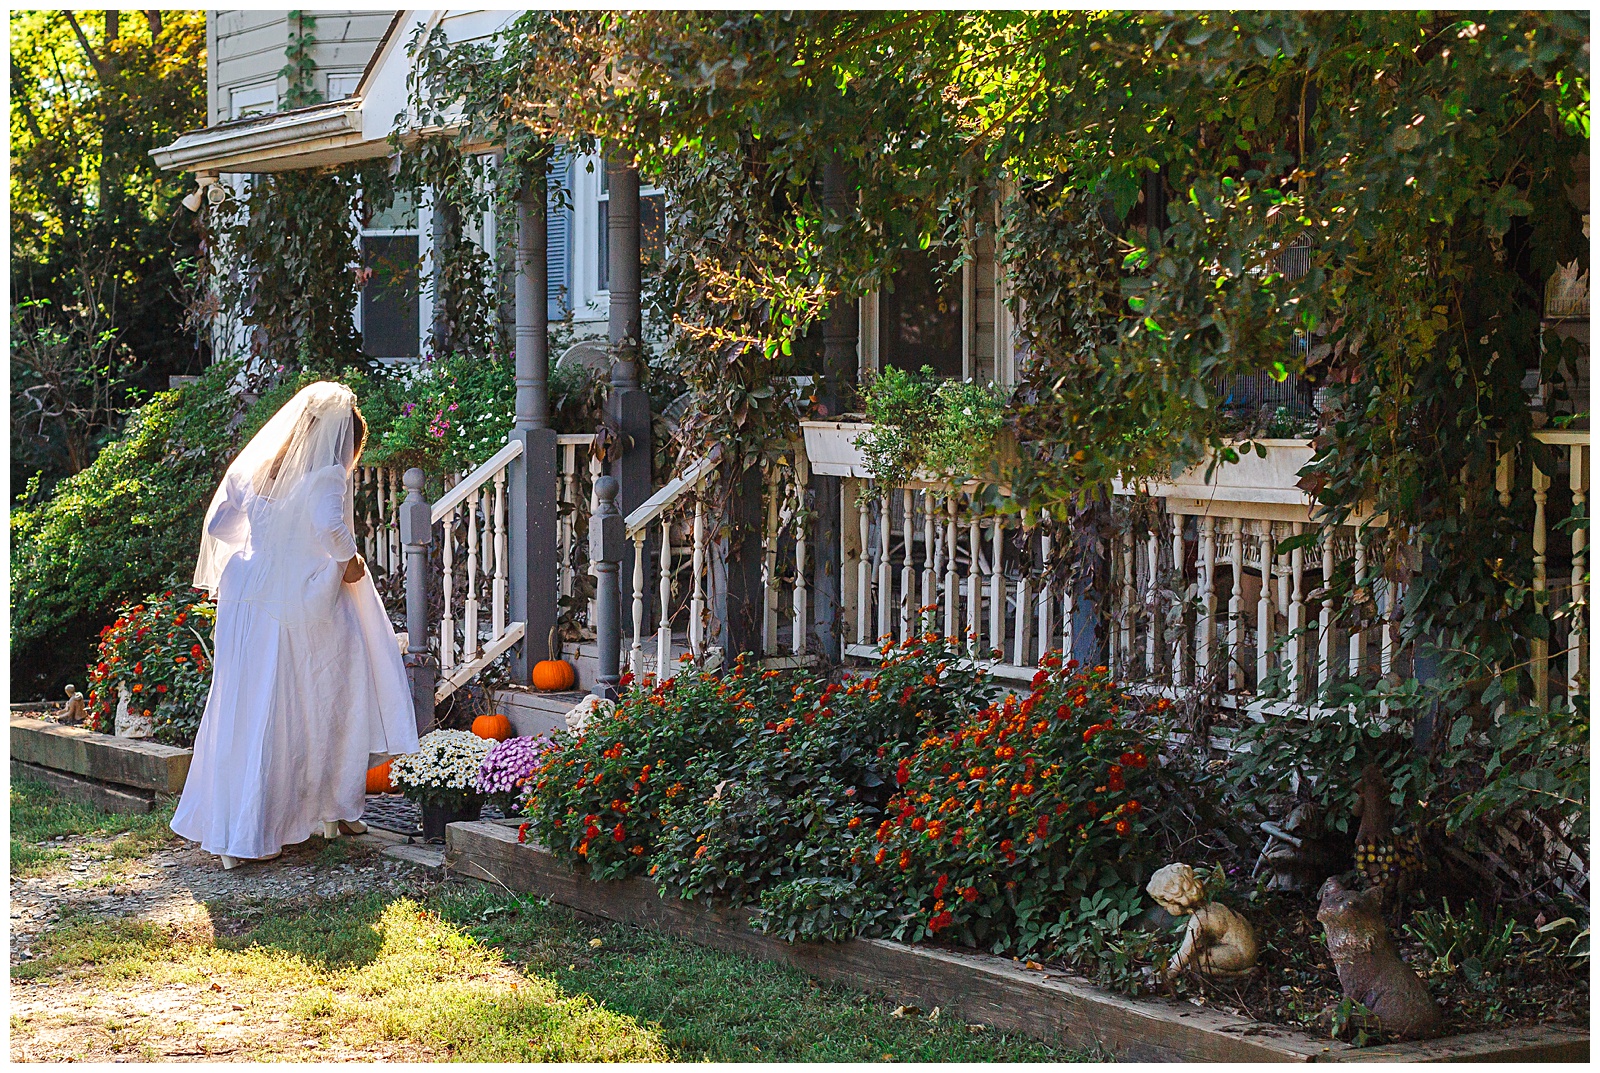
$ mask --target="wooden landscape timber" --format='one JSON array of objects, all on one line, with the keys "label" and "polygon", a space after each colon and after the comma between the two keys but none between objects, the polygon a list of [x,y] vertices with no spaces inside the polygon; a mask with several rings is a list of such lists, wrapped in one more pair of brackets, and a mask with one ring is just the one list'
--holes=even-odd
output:
[{"label": "wooden landscape timber", "polygon": [[1082,1048],[1097,1047],[1121,1059],[1238,1062],[1384,1061],[1588,1061],[1589,1032],[1568,1026],[1537,1026],[1455,1036],[1432,1041],[1360,1048],[1279,1026],[1163,998],[1130,999],[1057,972],[1030,969],[1018,962],[985,954],[861,938],[842,943],[789,943],[751,929],[748,911],[662,898],[644,878],[600,883],[579,875],[538,846],[518,843],[514,821],[454,823],[447,828],[446,868],[518,893],[535,893],[591,919],[652,927],[710,947],[791,965],[816,977],[877,993],[903,1004],[940,1009],[965,1021]]}]

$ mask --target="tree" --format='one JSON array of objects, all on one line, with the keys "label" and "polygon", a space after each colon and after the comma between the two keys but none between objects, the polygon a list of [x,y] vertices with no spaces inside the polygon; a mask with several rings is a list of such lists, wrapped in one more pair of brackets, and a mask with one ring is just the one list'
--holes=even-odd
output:
[{"label": "tree", "polygon": [[18,11],[11,14],[11,296],[14,309],[28,303],[28,313],[13,322],[12,378],[27,391],[13,391],[12,482],[19,490],[38,472],[45,487],[85,466],[120,421],[118,414],[143,391],[164,387],[170,374],[198,372],[204,365],[203,335],[185,314],[199,237],[194,216],[178,204],[188,187],[184,176],[159,172],[148,151],[205,122],[205,25],[203,11],[123,12]]}]

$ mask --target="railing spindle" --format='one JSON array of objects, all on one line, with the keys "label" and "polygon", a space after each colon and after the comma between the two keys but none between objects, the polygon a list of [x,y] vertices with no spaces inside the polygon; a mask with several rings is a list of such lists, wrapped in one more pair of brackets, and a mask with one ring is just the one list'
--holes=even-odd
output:
[{"label": "railing spindle", "polygon": [[[1305,624],[1304,587],[1304,557],[1303,548],[1297,544],[1291,553],[1292,588],[1290,598],[1287,650],[1289,669],[1290,695],[1296,698],[1300,697],[1304,680],[1305,669],[1302,657],[1304,652],[1304,638],[1300,632]],[[1302,536],[1303,524],[1297,522],[1292,525],[1293,536]]]},{"label": "railing spindle", "polygon": [[455,627],[453,607],[454,567],[454,536],[456,508],[452,508],[445,520],[442,547],[442,572],[443,612],[440,628],[440,659],[441,671],[447,672],[455,667]]},{"label": "railing spindle", "polygon": [[706,540],[703,495],[696,489],[693,515],[691,575],[692,582],[689,629],[689,641],[691,652],[698,663],[703,657],[705,596],[704,579],[706,551]]},{"label": "railing spindle", "polygon": [[[1584,525],[1574,525],[1571,534],[1571,553],[1572,573],[1570,600],[1576,611],[1569,620],[1567,667],[1567,696],[1569,705],[1573,705],[1580,691],[1579,682],[1584,667],[1587,609],[1584,605],[1586,578],[1586,529]],[[1585,520],[1587,481],[1586,446],[1575,443],[1570,446],[1569,467],[1569,489],[1571,493],[1572,515]]]},{"label": "railing spindle", "polygon": [[980,571],[980,523],[976,503],[969,500],[968,510],[969,565],[967,577],[967,643],[969,655],[976,655],[981,649],[980,626],[981,622]]},{"label": "railing spindle", "polygon": [[892,490],[885,486],[880,492],[877,516],[878,536],[876,609],[877,613],[877,628],[876,641],[880,644],[891,636],[892,577],[890,559],[890,548],[892,516]]},{"label": "railing spindle", "polygon": [[663,680],[669,676],[671,668],[672,635],[671,628],[672,591],[671,574],[671,523],[669,518],[664,516],[661,521],[660,566],[657,642],[657,666],[656,673],[659,680]]},{"label": "railing spindle", "polygon": [[[1037,601],[1037,634],[1040,659],[1050,650],[1053,637],[1053,618],[1054,598],[1049,585],[1049,572],[1052,549],[1052,539],[1047,528],[1040,533],[1041,558],[1042,566],[1039,581],[1039,593]],[[1044,512],[1041,519],[1048,525],[1050,518],[1048,512]]]},{"label": "railing spindle", "polygon": [[1022,561],[1022,568],[1017,585],[1013,624],[1014,635],[1013,644],[1013,665],[1020,667],[1029,666],[1030,618],[1030,583],[1031,565],[1025,543]]},{"label": "railing spindle", "polygon": [[989,608],[989,649],[1002,654],[996,658],[1003,658],[1005,635],[1005,580],[1003,572],[1003,536],[1002,519],[998,514],[991,518],[990,535],[991,550]]},{"label": "railing spindle", "polygon": [[805,508],[806,487],[809,481],[809,464],[804,454],[797,454],[794,470],[794,492],[796,505],[793,515],[795,539],[795,579],[793,589],[793,616],[791,646],[794,655],[804,655],[807,649],[808,587],[806,572],[807,541],[806,537],[807,515]]},{"label": "railing spindle", "polygon": [[1153,525],[1147,534],[1146,543],[1147,576],[1146,593],[1144,604],[1144,618],[1146,622],[1145,653],[1146,674],[1153,678],[1157,672],[1157,648],[1159,627],[1158,590],[1159,555],[1157,530]]},{"label": "railing spindle", "polygon": [[493,637],[497,638],[505,631],[507,612],[508,578],[508,544],[506,527],[505,470],[496,473],[493,479],[494,523],[493,549],[494,557],[494,576],[491,594],[491,624]]},{"label": "railing spindle", "polygon": [[[1319,646],[1318,675],[1318,689],[1325,691],[1333,680],[1333,654],[1336,645],[1331,594],[1334,568],[1335,526],[1324,526],[1321,553],[1322,592],[1318,618]],[[1314,699],[1318,694],[1312,693]]]},{"label": "railing spindle", "polygon": [[913,561],[914,533],[914,491],[904,487],[901,491],[901,507],[903,554],[900,577],[899,624],[899,637],[902,642],[910,638],[912,625],[912,608],[915,590],[915,571]]},{"label": "railing spindle", "polygon": [[642,643],[644,618],[645,568],[645,531],[641,531],[633,536],[634,550],[631,617],[632,623],[632,641],[629,658],[629,669],[636,677],[643,674],[643,648]]},{"label": "railing spindle", "polygon": [[777,652],[777,626],[779,591],[779,581],[777,575],[777,556],[779,529],[780,499],[785,495],[784,489],[778,478],[777,467],[774,462],[768,484],[763,565],[764,578],[762,626],[762,652],[767,653]]},{"label": "railing spindle", "polygon": [[1244,540],[1243,519],[1236,517],[1231,520],[1229,531],[1229,562],[1231,573],[1231,588],[1228,606],[1228,689],[1237,692],[1243,688],[1243,588]]},{"label": "railing spindle", "polygon": [[1259,521],[1260,589],[1257,602],[1256,652],[1256,681],[1258,690],[1270,673],[1270,658],[1272,643],[1274,614],[1271,601],[1274,557],[1273,523],[1269,521]]},{"label": "railing spindle", "polygon": [[1196,685],[1207,685],[1210,673],[1215,627],[1216,599],[1215,590],[1215,564],[1216,556],[1215,519],[1209,515],[1201,518],[1199,556],[1197,565],[1201,604],[1198,615],[1195,659]]},{"label": "railing spindle", "polygon": [[858,487],[856,502],[858,517],[860,548],[857,565],[856,643],[864,645],[872,643],[867,630],[872,608],[871,571],[869,557],[871,549],[870,536],[869,497],[864,493],[866,489]]},{"label": "railing spindle", "polygon": [[1184,515],[1174,513],[1171,517],[1172,523],[1172,545],[1175,575],[1176,579],[1174,585],[1179,603],[1177,624],[1172,636],[1171,682],[1174,687],[1183,686],[1186,668],[1186,647],[1184,635],[1184,616],[1182,604],[1186,590],[1184,543]]}]

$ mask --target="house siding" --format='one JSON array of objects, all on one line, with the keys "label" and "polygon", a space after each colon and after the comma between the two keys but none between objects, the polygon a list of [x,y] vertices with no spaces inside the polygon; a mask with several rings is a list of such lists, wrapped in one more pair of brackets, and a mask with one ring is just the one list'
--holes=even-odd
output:
[{"label": "house siding", "polygon": [[[217,10],[207,12],[208,70],[208,118],[211,125],[230,120],[233,90],[273,84],[280,103],[287,90],[287,81],[279,76],[289,39],[289,11]],[[329,76],[360,76],[396,13],[392,11],[316,11],[315,89],[327,96]]]}]

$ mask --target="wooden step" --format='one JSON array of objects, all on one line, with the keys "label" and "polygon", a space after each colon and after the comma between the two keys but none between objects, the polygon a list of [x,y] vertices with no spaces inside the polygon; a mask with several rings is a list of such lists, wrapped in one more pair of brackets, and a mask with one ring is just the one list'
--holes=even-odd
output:
[{"label": "wooden step", "polygon": [[10,725],[10,759],[120,786],[171,794],[182,792],[193,751],[141,739],[120,738],[91,731],[79,726],[66,726],[27,716],[13,716]]}]

